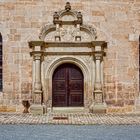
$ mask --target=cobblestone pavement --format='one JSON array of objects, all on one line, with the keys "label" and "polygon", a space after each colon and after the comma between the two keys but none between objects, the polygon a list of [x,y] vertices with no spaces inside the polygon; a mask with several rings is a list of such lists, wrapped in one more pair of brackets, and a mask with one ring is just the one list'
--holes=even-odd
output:
[{"label": "cobblestone pavement", "polygon": [[104,114],[100,114],[82,113],[51,113],[44,115],[35,115],[29,114],[5,113],[0,113],[0,124],[75,124],[79,125],[86,124],[105,124],[109,125],[114,124],[140,124],[140,114]]}]

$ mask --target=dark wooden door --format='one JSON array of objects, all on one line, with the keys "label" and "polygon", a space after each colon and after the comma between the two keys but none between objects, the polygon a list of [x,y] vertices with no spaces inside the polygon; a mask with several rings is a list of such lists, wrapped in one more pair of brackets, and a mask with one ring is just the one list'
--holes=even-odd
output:
[{"label": "dark wooden door", "polygon": [[55,71],[53,75],[52,84],[52,92],[53,90],[52,103],[53,107],[65,107],[70,106],[74,107],[79,106],[83,106],[83,75],[81,70],[76,66],[68,63],[69,64],[64,64],[59,66]]}]

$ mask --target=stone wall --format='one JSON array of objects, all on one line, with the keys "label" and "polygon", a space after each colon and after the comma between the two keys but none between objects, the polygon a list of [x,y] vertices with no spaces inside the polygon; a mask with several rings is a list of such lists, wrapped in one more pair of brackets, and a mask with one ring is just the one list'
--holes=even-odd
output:
[{"label": "stone wall", "polygon": [[[113,106],[117,106],[132,105],[138,95],[138,37],[140,33],[140,0],[74,0],[70,0],[72,8],[82,12],[83,16],[84,23],[93,25],[97,30],[98,40],[103,40],[109,43],[108,45],[106,57],[104,59],[104,93],[105,99],[108,105]],[[44,25],[48,23],[52,23],[53,18],[53,14],[55,11],[62,10],[62,6],[65,7],[66,0],[8,0],[1,0],[0,5],[0,26],[0,32],[2,33],[3,41],[3,93],[0,93],[0,104],[4,105],[11,104],[9,105],[21,104],[21,100],[26,99],[31,99],[32,85],[32,59],[29,54],[30,50],[28,44],[29,41],[34,40],[39,40],[39,34],[41,29]]]}]

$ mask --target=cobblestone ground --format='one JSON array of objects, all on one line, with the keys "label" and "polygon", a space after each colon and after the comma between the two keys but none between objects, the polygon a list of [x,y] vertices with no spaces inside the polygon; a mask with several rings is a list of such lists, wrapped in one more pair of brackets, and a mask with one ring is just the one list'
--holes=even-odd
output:
[{"label": "cobblestone ground", "polygon": [[0,124],[71,124],[76,125],[74,124],[80,125],[85,124],[105,124],[109,125],[114,124],[136,124],[140,124],[140,114],[120,114],[116,115],[112,114],[100,114],[82,113],[51,113],[44,115],[34,115],[28,114],[4,113],[0,113]]},{"label": "cobblestone ground", "polygon": [[140,140],[140,126],[138,125],[50,125],[46,124],[48,125],[0,125],[0,140]]}]

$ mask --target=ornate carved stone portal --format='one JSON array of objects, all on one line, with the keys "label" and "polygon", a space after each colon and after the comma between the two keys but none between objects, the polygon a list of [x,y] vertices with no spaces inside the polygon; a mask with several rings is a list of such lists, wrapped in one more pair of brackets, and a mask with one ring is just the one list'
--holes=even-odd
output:
[{"label": "ornate carved stone portal", "polygon": [[47,110],[52,108],[52,79],[53,73],[58,66],[65,63],[71,63],[79,67],[83,73],[84,79],[84,108],[88,108],[91,112],[100,111],[105,111],[104,95],[103,90],[103,59],[105,55],[105,49],[108,44],[104,41],[97,41],[96,29],[91,26],[85,25],[83,23],[83,17],[81,13],[76,11],[72,10],[69,2],[67,2],[64,10],[54,13],[53,18],[53,25],[44,25],[42,28],[39,36],[40,40],[38,41],[29,41],[29,45],[31,49],[31,56],[33,56],[33,103],[31,106],[31,111],[35,113],[43,113],[43,109],[44,105],[47,109]]}]

